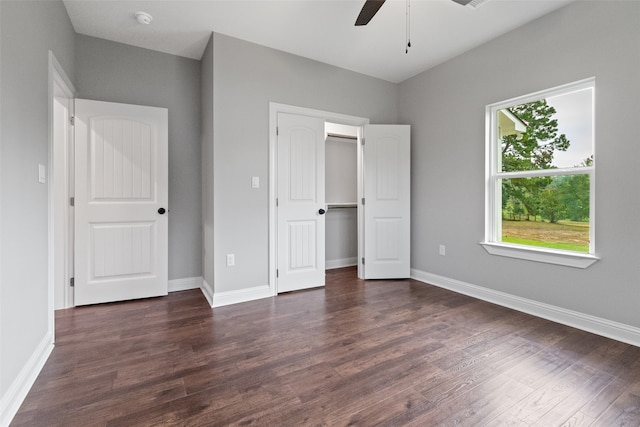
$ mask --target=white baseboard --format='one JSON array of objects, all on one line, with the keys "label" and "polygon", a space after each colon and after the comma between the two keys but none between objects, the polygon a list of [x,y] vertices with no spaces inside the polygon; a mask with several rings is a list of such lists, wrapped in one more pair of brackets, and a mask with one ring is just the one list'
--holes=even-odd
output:
[{"label": "white baseboard", "polygon": [[201,288],[203,281],[203,277],[191,277],[187,278],[175,279],[168,281],[168,292],[173,292],[186,290],[197,289]]},{"label": "white baseboard", "polygon": [[48,332],[44,337],[19,374],[2,397],[0,403],[0,426],[4,427],[10,424],[44,366],[54,347],[53,342],[53,336]]},{"label": "white baseboard", "polygon": [[212,307],[218,307],[265,298],[272,297],[273,295],[271,288],[267,285],[232,291],[213,293],[213,300]]},{"label": "white baseboard", "polygon": [[453,279],[418,270],[412,268],[411,275],[413,279],[496,304],[579,329],[640,347],[640,328],[578,312],[493,290]]},{"label": "white baseboard", "polygon": [[213,297],[214,293],[213,289],[211,285],[209,285],[207,281],[203,279],[200,288],[203,294],[207,300],[209,304],[213,307]]},{"label": "white baseboard", "polygon": [[357,257],[353,257],[351,258],[340,259],[334,260],[326,260],[325,263],[325,269],[334,269],[346,267],[355,266],[357,265]]}]

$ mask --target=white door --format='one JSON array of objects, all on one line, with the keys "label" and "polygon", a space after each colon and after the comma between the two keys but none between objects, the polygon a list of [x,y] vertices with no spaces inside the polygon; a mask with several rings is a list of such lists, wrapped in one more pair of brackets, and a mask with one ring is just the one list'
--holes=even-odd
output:
[{"label": "white door", "polygon": [[410,125],[366,125],[364,132],[363,162],[364,174],[364,279],[406,278],[410,277]]},{"label": "white door", "polygon": [[163,295],[167,295],[168,219],[168,162],[167,109],[77,99],[75,106],[75,305],[82,305]]},{"label": "white door", "polygon": [[324,120],[319,118],[282,113],[278,113],[277,118],[277,281],[277,292],[284,292],[322,286],[325,284],[325,201]]}]

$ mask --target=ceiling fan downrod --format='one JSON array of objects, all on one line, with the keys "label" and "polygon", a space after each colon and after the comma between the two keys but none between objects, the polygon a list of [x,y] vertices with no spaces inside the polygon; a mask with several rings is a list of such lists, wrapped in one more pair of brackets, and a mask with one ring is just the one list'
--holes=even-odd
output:
[{"label": "ceiling fan downrod", "polygon": [[411,46],[410,35],[410,0],[406,0],[406,44],[405,53],[408,54],[408,51]]}]

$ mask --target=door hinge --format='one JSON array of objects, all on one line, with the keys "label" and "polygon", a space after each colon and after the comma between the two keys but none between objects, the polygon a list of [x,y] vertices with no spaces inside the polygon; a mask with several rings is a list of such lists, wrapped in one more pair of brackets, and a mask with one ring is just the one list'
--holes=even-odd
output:
[{"label": "door hinge", "polygon": [[280,206],[279,205],[279,200],[280,199],[276,198],[276,207]]},{"label": "door hinge", "polygon": [[365,259],[363,256],[361,260],[363,266],[364,264],[365,266]]},{"label": "door hinge", "polygon": [[73,277],[71,277],[70,280],[70,287],[74,287],[75,285],[75,281]]},{"label": "door hinge", "polygon": [[71,207],[75,206],[75,199],[74,197],[70,197],[70,206],[73,206]]},{"label": "door hinge", "polygon": [[363,147],[365,144],[365,138],[363,138],[365,137],[361,138],[361,143]]},{"label": "door hinge", "polygon": [[279,276],[279,271],[277,268],[276,273],[276,278],[280,277]]},{"label": "door hinge", "polygon": [[279,128],[277,125],[276,130],[276,134],[278,137],[279,133]]},{"label": "door hinge", "polygon": [[365,198],[362,198],[362,205],[365,205]]},{"label": "door hinge", "polygon": [[75,124],[75,116],[70,116],[70,125],[74,126]]}]

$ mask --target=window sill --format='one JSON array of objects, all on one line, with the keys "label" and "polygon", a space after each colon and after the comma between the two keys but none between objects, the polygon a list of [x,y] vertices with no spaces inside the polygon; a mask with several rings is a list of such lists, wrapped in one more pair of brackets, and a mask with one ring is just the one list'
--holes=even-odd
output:
[{"label": "window sill", "polygon": [[488,242],[479,242],[489,254],[551,264],[561,265],[570,267],[586,269],[600,259],[593,255],[567,252],[561,251],[502,243]]}]

